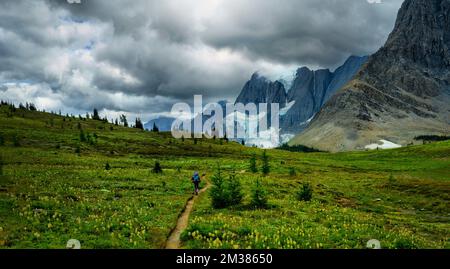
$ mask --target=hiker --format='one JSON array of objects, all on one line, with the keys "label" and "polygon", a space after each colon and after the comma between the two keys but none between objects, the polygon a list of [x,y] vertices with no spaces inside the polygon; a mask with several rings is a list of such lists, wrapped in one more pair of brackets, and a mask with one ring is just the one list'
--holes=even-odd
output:
[{"label": "hiker", "polygon": [[199,185],[201,181],[201,178],[198,172],[196,172],[198,171],[194,172],[194,174],[191,179],[194,185],[194,191],[195,195],[198,195],[199,191]]}]

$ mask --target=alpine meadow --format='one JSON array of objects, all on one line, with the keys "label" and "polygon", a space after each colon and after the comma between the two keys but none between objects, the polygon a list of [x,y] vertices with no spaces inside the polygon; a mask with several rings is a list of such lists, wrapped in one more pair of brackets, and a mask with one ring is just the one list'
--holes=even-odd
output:
[{"label": "alpine meadow", "polygon": [[[269,172],[265,176],[262,171],[264,151],[222,139],[173,139],[169,133],[143,131],[135,128],[127,128],[97,120],[39,112],[2,105],[0,109],[2,174],[0,185],[0,247],[5,248],[65,248],[67,240],[74,238],[80,241],[83,248],[163,248],[169,235],[192,192],[190,176],[192,170],[204,171],[208,182],[221,171],[220,176],[225,183],[232,177],[241,183],[239,189],[243,196],[238,203],[217,209],[212,206],[211,196],[204,192],[196,201],[187,227],[181,234],[181,247],[186,248],[279,248],[283,249],[310,248],[365,248],[368,240],[375,238],[386,248],[449,248],[450,214],[450,173],[450,141],[429,143],[390,150],[340,153],[306,153],[277,150],[267,150]],[[257,181],[268,203],[261,207],[252,204]],[[304,183],[312,186],[312,198],[306,201],[298,198]],[[161,164],[161,174],[153,171],[156,161]],[[251,170],[251,160],[254,155],[257,171]],[[81,133],[91,139],[80,139]]]}]

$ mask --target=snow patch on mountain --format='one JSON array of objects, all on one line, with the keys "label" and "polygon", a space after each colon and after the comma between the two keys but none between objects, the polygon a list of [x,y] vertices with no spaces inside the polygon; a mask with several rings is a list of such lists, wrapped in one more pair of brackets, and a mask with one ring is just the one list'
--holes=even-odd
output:
[{"label": "snow patch on mountain", "polygon": [[280,109],[279,114],[281,115],[279,116],[283,116],[286,115],[291,108],[295,105],[296,101],[292,101],[288,103],[284,108]]},{"label": "snow patch on mountain", "polygon": [[365,146],[365,148],[370,150],[381,149],[390,149],[401,148],[402,146],[386,140],[380,140],[378,141],[382,143],[380,144],[372,144]]}]

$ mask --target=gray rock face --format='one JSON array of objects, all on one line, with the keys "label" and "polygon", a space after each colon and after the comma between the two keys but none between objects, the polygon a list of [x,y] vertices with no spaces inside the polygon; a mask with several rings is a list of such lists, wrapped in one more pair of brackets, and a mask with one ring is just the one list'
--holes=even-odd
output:
[{"label": "gray rock face", "polygon": [[279,103],[281,108],[285,107],[287,103],[295,102],[293,106],[280,118],[280,126],[283,133],[297,133],[307,127],[307,122],[315,115],[337,90],[351,80],[351,79],[367,60],[367,57],[363,57],[351,56],[343,65],[332,72],[328,69],[324,69],[313,71],[306,67],[299,68],[291,87],[287,93],[282,83],[278,81],[272,82],[265,78],[256,74],[252,76],[251,80],[247,82],[236,101],[237,102],[245,104],[252,102],[257,103]]},{"label": "gray rock face", "polygon": [[405,0],[399,12],[395,27],[385,45],[371,57],[350,83],[337,92],[322,109],[305,132],[293,139],[292,144],[303,144],[333,151],[363,149],[367,145],[383,139],[402,145],[410,143],[416,135],[448,135],[450,131],[450,0]]},{"label": "gray rock face", "polygon": [[278,81],[273,82],[262,76],[256,73],[252,76],[251,80],[246,83],[240,94],[236,100],[236,103],[240,103],[244,104],[253,103],[257,104],[262,103],[279,103],[280,107],[284,107],[286,103],[286,91],[283,84]]},{"label": "gray rock face", "polygon": [[292,132],[296,132],[305,126],[305,122],[318,112],[324,103],[328,88],[333,78],[333,74],[327,69],[313,71],[305,67],[298,69],[293,83],[288,95],[288,101],[291,102],[296,101],[293,106],[282,119],[281,125],[282,131]]},{"label": "gray rock face", "polygon": [[384,47],[378,52],[378,56],[386,58],[391,57],[397,60],[404,59],[419,64],[423,67],[431,69],[435,69],[450,68],[450,51],[449,47],[450,41],[450,20],[449,16],[450,0],[406,0],[399,12],[395,27]]},{"label": "gray rock face", "polygon": [[365,62],[367,61],[368,57],[362,57],[352,56],[333,73],[327,69],[312,71],[305,67],[298,70],[296,77],[289,92],[288,98],[288,102],[296,101],[294,105],[282,119],[282,131],[287,132],[298,133],[308,126],[309,121],[313,118],[315,114],[319,112],[323,106],[337,90],[349,82]]},{"label": "gray rock face", "polygon": [[333,79],[330,84],[328,88],[327,93],[325,97],[325,102],[329,100],[331,97],[333,95],[353,78],[355,75],[367,61],[369,57],[367,56],[362,57],[354,56],[350,56],[347,60],[342,66],[336,69],[333,75]]}]

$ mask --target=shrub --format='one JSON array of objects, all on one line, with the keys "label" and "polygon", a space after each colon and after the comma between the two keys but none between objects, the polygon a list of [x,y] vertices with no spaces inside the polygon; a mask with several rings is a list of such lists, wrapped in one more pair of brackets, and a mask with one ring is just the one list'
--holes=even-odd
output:
[{"label": "shrub", "polygon": [[161,184],[162,190],[163,188],[165,192],[166,190],[166,193],[168,189],[167,188],[167,183],[164,181],[162,181]]},{"label": "shrub", "polygon": [[397,239],[394,244],[394,248],[397,249],[413,249],[417,248],[415,244],[411,241],[407,239]]},{"label": "shrub", "polygon": [[16,134],[13,138],[13,143],[14,147],[20,147],[21,143],[20,145],[20,140],[18,136]]},{"label": "shrub", "polygon": [[212,157],[212,147],[210,144],[208,147],[208,157]]},{"label": "shrub", "polygon": [[263,151],[262,162],[262,172],[264,176],[265,174],[265,176],[269,174],[270,173],[270,169],[269,158],[267,154],[266,150]]},{"label": "shrub", "polygon": [[295,168],[291,167],[289,169],[289,175],[292,176],[296,176],[297,173],[296,172]]},{"label": "shrub", "polygon": [[430,141],[434,142],[445,141],[450,140],[450,136],[446,136],[428,135],[421,135],[423,136],[418,136],[413,139],[416,140],[421,140],[425,142],[426,141]]},{"label": "shrub", "polygon": [[87,134],[86,138],[87,142],[91,145],[95,145],[96,144],[97,136],[95,133],[92,137],[90,134]]},{"label": "shrub", "polygon": [[311,201],[312,197],[313,189],[311,184],[309,183],[303,183],[300,188],[300,189],[297,194],[297,199],[300,201]]},{"label": "shrub", "polygon": [[210,194],[212,205],[212,207],[217,209],[224,208],[227,206],[227,193],[225,181],[221,173],[221,171],[220,167],[219,167],[211,179],[212,183]]},{"label": "shrub", "polygon": [[252,173],[257,173],[258,171],[256,161],[256,157],[254,153],[250,159],[250,163],[249,168]]},{"label": "shrub", "polygon": [[388,177],[388,181],[389,185],[395,185],[396,181],[396,180],[393,175],[394,174],[390,174],[389,179]]},{"label": "shrub", "polygon": [[267,192],[266,190],[262,184],[258,178],[252,190],[251,199],[251,203],[250,205],[255,208],[267,208],[268,206]]},{"label": "shrub", "polygon": [[1,156],[0,157],[0,177],[4,176],[3,175],[3,160]]},{"label": "shrub", "polygon": [[86,142],[87,140],[86,136],[83,130],[80,130],[79,138],[80,142]]},{"label": "shrub", "polygon": [[300,145],[290,146],[286,143],[277,148],[277,149],[294,152],[301,152],[310,153],[317,152],[321,152],[321,151],[314,148],[312,148],[302,145]]},{"label": "shrub", "polygon": [[158,174],[163,172],[162,168],[159,162],[157,161],[156,161],[152,170],[153,173]]}]

